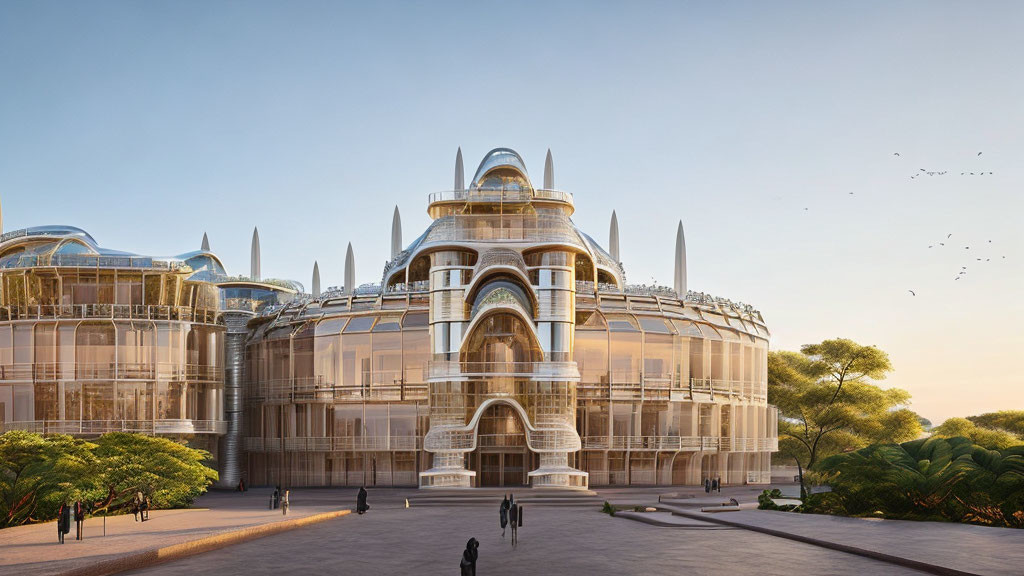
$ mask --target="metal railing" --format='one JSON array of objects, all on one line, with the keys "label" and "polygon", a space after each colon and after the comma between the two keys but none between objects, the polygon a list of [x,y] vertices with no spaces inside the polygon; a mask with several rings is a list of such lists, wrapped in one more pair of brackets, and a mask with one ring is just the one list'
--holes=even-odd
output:
[{"label": "metal railing", "polygon": [[38,381],[57,380],[140,380],[224,382],[224,367],[194,364],[121,362],[97,363],[75,362],[41,362],[0,365],[0,381],[19,380],[34,380]]},{"label": "metal railing", "polygon": [[541,189],[473,189],[469,190],[454,190],[431,193],[428,198],[430,204],[441,202],[515,203],[526,203],[535,199],[549,201],[555,201],[574,205],[574,199],[572,194],[564,191]]},{"label": "metal railing", "polygon": [[95,268],[118,268],[151,269],[171,271],[190,270],[189,266],[182,261],[172,260],[161,260],[146,256],[118,256],[75,254],[36,254],[34,255],[22,255],[7,261],[3,268],[60,267]]},{"label": "metal railing", "polygon": [[466,362],[444,361],[430,361],[428,365],[428,376],[431,380],[468,376],[513,376],[543,378],[553,378],[576,379],[580,376],[575,362]]},{"label": "metal railing", "polygon": [[753,452],[776,451],[778,446],[778,438],[738,438],[707,436],[586,436],[581,438],[583,449],[596,450],[662,451],[703,451],[740,452]]},{"label": "metal railing", "polygon": [[321,437],[287,437],[283,439],[279,438],[245,437],[243,443],[246,450],[254,452],[279,452],[283,450],[291,452],[333,452],[356,451],[414,451],[422,448],[422,438],[417,436],[408,436],[391,435],[387,436],[343,436]]},{"label": "metal railing", "polygon": [[219,310],[176,306],[112,304],[72,304],[38,305],[10,306],[0,307],[0,314],[6,313],[7,317],[13,320],[24,319],[107,319],[171,320],[215,324],[219,313]]},{"label": "metal railing", "polygon": [[167,419],[147,420],[131,420],[112,419],[108,420],[49,420],[15,421],[0,423],[0,431],[21,430],[46,434],[94,435],[112,432],[128,432],[148,434],[185,434],[196,433],[225,434],[227,429],[227,421],[217,420]]}]

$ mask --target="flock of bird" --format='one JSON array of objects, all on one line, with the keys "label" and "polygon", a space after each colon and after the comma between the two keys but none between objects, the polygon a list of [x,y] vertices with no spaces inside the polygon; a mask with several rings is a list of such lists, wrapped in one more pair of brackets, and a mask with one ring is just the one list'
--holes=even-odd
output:
[{"label": "flock of bird", "polygon": [[[931,177],[936,176],[944,176],[949,173],[948,170],[928,170],[924,168],[920,168],[918,173],[917,173],[909,177],[913,180],[921,176],[927,176]],[[982,171],[974,172],[962,171],[959,176],[977,176],[992,175],[995,173],[991,171]],[[979,157],[984,153],[979,151],[976,156]],[[892,155],[898,157],[901,155],[897,152]]]},{"label": "flock of bird", "polygon": [[[921,168],[919,173],[912,175],[910,179],[915,179],[920,176],[945,176],[949,171],[931,171]],[[968,265],[961,266],[953,280],[958,281],[967,276],[968,272]],[[993,175],[992,171],[984,172],[986,171],[972,172],[965,171],[960,173],[961,176],[983,176],[986,174]],[[937,248],[942,249],[946,247],[946,242],[937,242],[928,246],[929,249]],[[975,262],[991,262],[992,257],[975,257]],[[954,234],[948,233],[945,240],[949,241]],[[908,289],[912,297],[917,295],[915,291]],[[963,250],[971,250],[971,246],[963,246]],[[985,246],[992,244],[992,240],[988,240]],[[983,152],[978,152],[976,156],[980,157]],[[1006,259],[1006,255],[1002,255],[1000,259]],[[898,152],[893,156],[900,157]],[[978,252],[977,246],[975,252]],[[952,242],[950,247],[952,248]]]}]

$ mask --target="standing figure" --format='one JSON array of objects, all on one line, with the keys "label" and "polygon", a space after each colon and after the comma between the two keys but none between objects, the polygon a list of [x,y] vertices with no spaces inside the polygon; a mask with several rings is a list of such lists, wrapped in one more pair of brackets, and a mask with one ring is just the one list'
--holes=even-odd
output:
[{"label": "standing figure", "polygon": [[716,476],[716,482],[717,492],[721,494],[722,481],[719,475],[717,478]]},{"label": "standing figure", "polygon": [[505,535],[506,527],[508,523],[508,516],[510,504],[507,494],[501,503],[499,511],[499,515],[500,525],[502,529],[502,536],[504,539]]},{"label": "standing figure", "polygon": [[73,508],[76,525],[76,540],[84,540],[84,533],[83,526],[84,528],[85,505],[81,500],[78,500],[74,503]]},{"label": "standing figure", "polygon": [[277,489],[275,489],[270,498],[269,507],[271,510],[276,509],[277,505],[278,493]]},{"label": "standing figure", "polygon": [[466,548],[463,553],[461,562],[460,563],[460,570],[461,576],[476,576],[476,563],[478,556],[478,551],[479,543],[475,538],[471,538],[467,543]]},{"label": "standing figure", "polygon": [[281,505],[283,515],[287,515],[289,510],[290,502],[290,490],[285,490],[282,498]]},{"label": "standing figure", "polygon": [[145,495],[143,502],[143,521],[149,520],[149,514],[151,507],[151,501],[149,497]]},{"label": "standing figure", "polygon": [[711,483],[710,478],[705,478],[704,484],[704,488],[706,493],[709,494],[711,490]]},{"label": "standing figure", "polygon": [[517,543],[517,534],[519,514],[519,506],[515,501],[514,496],[510,496],[509,517],[509,521],[511,525],[512,541],[513,546]]},{"label": "standing figure", "polygon": [[367,492],[364,487],[361,487],[358,493],[357,498],[357,513],[361,515],[369,509],[369,505],[367,503]]},{"label": "standing figure", "polygon": [[57,519],[58,539],[59,543],[64,544],[64,536],[70,529],[70,523],[71,507],[66,503],[62,503],[58,511]]}]

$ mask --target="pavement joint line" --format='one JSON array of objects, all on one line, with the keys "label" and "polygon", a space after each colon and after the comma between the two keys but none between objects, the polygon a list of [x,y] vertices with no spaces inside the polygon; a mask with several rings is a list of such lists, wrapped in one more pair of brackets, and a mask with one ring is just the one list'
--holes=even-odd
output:
[{"label": "pavement joint line", "polygon": [[346,509],[314,514],[307,516],[223,532],[168,546],[151,549],[59,572],[54,576],[106,576],[149,567],[166,562],[177,560],[302,527],[345,516],[352,512]]},{"label": "pavement joint line", "polygon": [[942,576],[985,576],[980,574],[937,565],[867,549],[810,537],[781,530],[737,522],[718,517],[726,513],[710,513],[682,511],[677,509],[671,512],[676,515],[744,529],[769,535],[865,557]]}]

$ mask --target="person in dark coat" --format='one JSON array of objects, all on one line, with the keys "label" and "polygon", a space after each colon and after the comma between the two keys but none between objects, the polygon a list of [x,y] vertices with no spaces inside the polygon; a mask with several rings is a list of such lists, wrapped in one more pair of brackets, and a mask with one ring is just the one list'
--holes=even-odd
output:
[{"label": "person in dark coat", "polygon": [[509,517],[509,521],[511,525],[512,539],[512,543],[514,546],[517,542],[517,534],[519,514],[519,506],[515,501],[514,496],[510,496]]},{"label": "person in dark coat", "polygon": [[73,508],[76,526],[76,540],[84,540],[84,533],[83,529],[85,512],[85,504],[79,500],[74,503]]},{"label": "person in dark coat", "polygon": [[466,548],[463,553],[460,565],[461,576],[476,576],[476,563],[478,556],[478,551],[479,543],[475,538],[471,538],[467,543]]},{"label": "person in dark coat", "polygon": [[711,490],[711,482],[709,478],[706,478],[704,482],[704,486],[705,492],[709,494]]},{"label": "person in dark coat", "polygon": [[358,493],[357,498],[357,513],[361,515],[369,509],[369,505],[367,503],[367,492],[364,487],[361,487]]},{"label": "person in dark coat", "polygon": [[64,544],[64,537],[70,530],[70,525],[71,507],[66,503],[62,503],[58,511],[57,519],[58,539],[59,543]]},{"label": "person in dark coat", "polygon": [[716,480],[716,484],[717,492],[719,493],[721,492],[722,482],[721,478],[717,476]]},{"label": "person in dark coat", "polygon": [[510,504],[507,494],[501,503],[499,511],[499,515],[500,525],[502,529],[502,536],[504,539],[505,535],[506,527],[508,523],[508,516]]},{"label": "person in dark coat", "polygon": [[718,480],[719,479],[715,478],[711,480],[711,491],[714,492],[718,491]]}]

